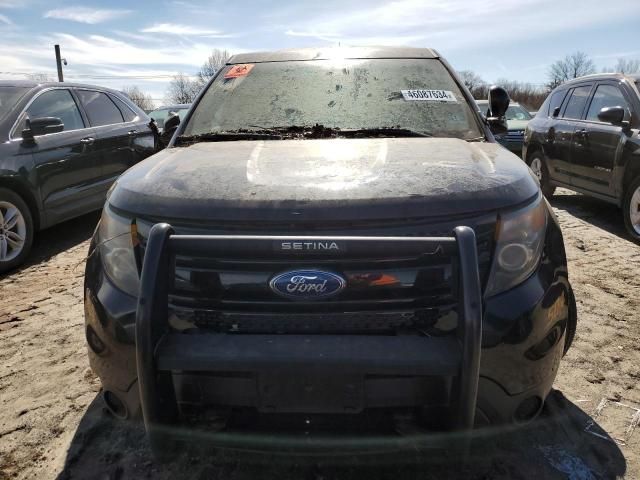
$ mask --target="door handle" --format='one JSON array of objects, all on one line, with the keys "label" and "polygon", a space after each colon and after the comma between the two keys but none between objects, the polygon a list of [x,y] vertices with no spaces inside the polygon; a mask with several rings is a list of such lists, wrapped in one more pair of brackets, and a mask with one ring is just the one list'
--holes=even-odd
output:
[{"label": "door handle", "polygon": [[587,136],[588,132],[586,129],[580,129],[582,130],[577,130],[575,133],[576,136],[580,138],[584,138]]},{"label": "door handle", "polygon": [[80,140],[80,144],[81,143],[85,145],[91,145],[94,143],[95,139],[94,137],[85,137]]},{"label": "door handle", "polygon": [[137,130],[135,129],[128,131],[128,135],[131,135],[129,136],[136,134],[137,132]]}]

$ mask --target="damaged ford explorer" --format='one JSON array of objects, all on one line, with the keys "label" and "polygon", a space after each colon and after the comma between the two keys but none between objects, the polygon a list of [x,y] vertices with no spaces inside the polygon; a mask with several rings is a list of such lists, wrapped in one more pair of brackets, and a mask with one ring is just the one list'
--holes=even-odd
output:
[{"label": "damaged ford explorer", "polygon": [[235,447],[251,446],[261,438],[256,432],[303,434],[331,425],[332,441],[348,438],[358,424],[380,435],[398,435],[397,418],[425,431],[466,431],[484,425],[523,424],[539,414],[576,329],[576,314],[561,231],[534,175],[521,160],[495,142],[492,132],[504,132],[508,94],[498,86],[490,89],[488,114],[484,116],[449,64],[434,49],[386,48],[303,49],[235,55],[213,78],[186,115],[168,120],[169,147],[124,173],[111,190],[92,243],[85,276],[86,335],[91,366],[102,381],[104,402],[115,417],[143,419],[153,450],[161,452],[168,437],[196,429]]}]

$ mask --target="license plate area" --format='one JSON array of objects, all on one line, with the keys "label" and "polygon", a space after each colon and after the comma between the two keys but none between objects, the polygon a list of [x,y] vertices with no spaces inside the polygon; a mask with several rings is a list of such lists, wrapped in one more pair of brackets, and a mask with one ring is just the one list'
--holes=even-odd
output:
[{"label": "license plate area", "polygon": [[282,373],[261,373],[258,377],[258,408],[261,412],[278,413],[358,413],[362,411],[364,399],[364,381],[362,375],[350,375],[327,373],[294,374]]}]

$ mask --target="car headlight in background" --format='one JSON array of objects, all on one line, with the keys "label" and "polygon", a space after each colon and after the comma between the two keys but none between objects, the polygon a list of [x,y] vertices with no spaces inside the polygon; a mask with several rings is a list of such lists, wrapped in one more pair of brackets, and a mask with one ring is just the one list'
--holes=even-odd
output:
[{"label": "car headlight in background", "polygon": [[497,231],[497,240],[491,272],[485,293],[487,297],[503,292],[523,282],[536,270],[542,253],[545,238],[547,221],[547,210],[541,194],[533,203],[523,209],[499,215]]},{"label": "car headlight in background", "polygon": [[137,295],[139,287],[139,277],[133,247],[132,219],[121,216],[115,213],[107,203],[104,208],[99,224],[97,241],[103,267],[107,275],[116,287],[132,295]]}]

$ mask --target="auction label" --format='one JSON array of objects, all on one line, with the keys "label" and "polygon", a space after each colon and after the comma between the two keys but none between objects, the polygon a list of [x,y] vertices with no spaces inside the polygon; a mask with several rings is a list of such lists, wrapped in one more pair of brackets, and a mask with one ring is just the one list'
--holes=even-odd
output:
[{"label": "auction label", "polygon": [[451,102],[457,102],[457,100],[451,91],[427,89],[418,89],[414,90],[401,90],[402,95],[406,101],[428,101]]},{"label": "auction label", "polygon": [[225,74],[223,78],[228,79],[242,77],[247,76],[254,66],[254,64],[240,64],[232,66]]}]

